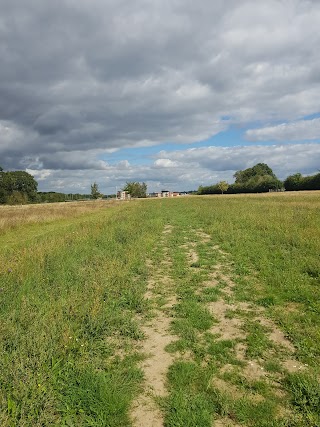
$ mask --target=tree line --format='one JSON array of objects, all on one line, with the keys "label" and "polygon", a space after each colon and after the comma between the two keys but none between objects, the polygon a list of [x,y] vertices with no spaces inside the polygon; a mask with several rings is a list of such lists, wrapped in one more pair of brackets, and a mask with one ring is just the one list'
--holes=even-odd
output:
[{"label": "tree line", "polygon": [[[49,203],[71,201],[93,199],[98,199],[106,197],[99,190],[98,184],[95,181],[91,186],[91,194],[69,194],[58,192],[37,192],[38,184],[32,175],[24,171],[11,171],[5,172],[1,166],[0,169],[0,204],[7,204],[11,205],[33,203]],[[122,190],[128,192],[133,198],[142,198],[147,196],[147,187],[146,183],[132,182],[127,182],[125,186]]]},{"label": "tree line", "polygon": [[38,192],[37,194],[37,198],[36,202],[39,203],[52,203],[59,202],[72,201],[83,200],[87,200],[91,198],[89,194],[71,193],[66,193],[56,192],[50,191],[52,192]]},{"label": "tree line", "polygon": [[320,173],[314,175],[303,177],[300,172],[295,174],[287,177],[285,181],[284,180],[284,185],[285,189],[289,191],[310,190],[316,190],[320,189]]},{"label": "tree line", "polygon": [[279,191],[320,190],[320,173],[310,176],[303,177],[300,173],[288,176],[284,181],[279,180],[269,166],[264,163],[259,163],[252,167],[237,171],[234,175],[235,181],[232,185],[225,181],[221,181],[216,184],[205,186],[200,186],[198,189],[198,194],[221,194],[226,193],[230,194],[243,193],[260,193],[272,191]]},{"label": "tree line", "polygon": [[1,166],[0,168],[0,204],[7,204],[11,205],[33,203],[47,203],[62,202],[70,200],[81,200],[89,198],[89,195],[81,194],[68,194],[56,192],[37,192],[38,184],[32,175],[24,171],[11,171],[5,172]]},{"label": "tree line", "polygon": [[[304,177],[300,172],[289,176],[283,181],[279,180],[269,166],[264,163],[259,163],[252,167],[237,171],[234,175],[235,181],[232,185],[225,181],[221,181],[215,184],[207,186],[200,186],[196,194],[222,194],[226,193],[230,194],[241,193],[259,193],[271,191],[281,191],[320,190],[320,173],[313,175]],[[62,202],[69,200],[82,200],[90,198],[95,199],[106,197],[101,194],[96,183],[91,184],[91,194],[69,194],[53,192],[37,192],[38,184],[32,175],[24,171],[13,171],[5,172],[0,166],[0,204],[14,204]],[[127,182],[122,190],[128,192],[133,198],[142,198],[147,197],[147,187],[146,183],[132,182]]]}]

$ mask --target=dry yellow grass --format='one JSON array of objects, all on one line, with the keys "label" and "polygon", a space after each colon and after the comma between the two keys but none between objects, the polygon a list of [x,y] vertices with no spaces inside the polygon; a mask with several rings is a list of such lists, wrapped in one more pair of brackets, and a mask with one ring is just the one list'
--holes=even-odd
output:
[{"label": "dry yellow grass", "polygon": [[116,201],[105,201],[99,200],[97,201],[91,201],[60,203],[13,206],[0,206],[0,234],[4,234],[6,231],[14,229],[25,224],[50,222],[55,220],[79,216],[88,213],[99,210],[104,209],[117,203]]}]

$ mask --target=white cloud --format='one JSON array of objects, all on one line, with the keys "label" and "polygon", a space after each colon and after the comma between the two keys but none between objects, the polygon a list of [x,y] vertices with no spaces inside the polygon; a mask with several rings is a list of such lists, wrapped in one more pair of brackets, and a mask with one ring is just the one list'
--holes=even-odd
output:
[{"label": "white cloud", "polygon": [[32,175],[36,180],[37,181],[43,181],[48,179],[52,173],[52,171],[43,169],[42,170],[38,170],[28,169],[27,167],[26,172]]},{"label": "white cloud", "polygon": [[178,166],[178,163],[169,159],[165,158],[160,158],[155,161],[154,164],[156,167],[169,168],[173,168]]},{"label": "white cloud", "polygon": [[[45,191],[54,190],[60,191],[64,188],[66,192],[77,191],[85,193],[90,193],[90,184],[95,181],[99,184],[100,190],[105,193],[114,193],[116,188],[122,188],[127,181],[143,181],[147,183],[149,191],[156,191],[166,188],[179,191],[197,189],[199,185],[208,185],[223,180],[233,182],[233,174],[238,170],[246,169],[260,162],[267,163],[274,171],[279,178],[283,179],[290,174],[298,172],[305,174],[317,173],[320,162],[320,144],[309,143],[307,144],[292,144],[265,146],[223,147],[206,147],[172,151],[162,151],[158,153],[153,164],[141,165],[133,165],[128,162],[121,161],[114,165],[106,165],[105,169],[95,170],[89,169],[85,171],[79,170],[43,171],[48,177],[43,181],[39,182],[39,188]],[[39,180],[43,177],[42,171],[34,170],[34,174]]]},{"label": "white cloud", "polygon": [[317,172],[320,164],[320,144],[312,143],[307,144],[292,144],[265,146],[252,146],[218,147],[214,146],[167,152],[169,151],[162,151],[157,154],[160,159],[165,158],[170,161],[179,163],[180,167],[187,171],[191,171],[195,176],[201,171],[207,171],[207,173],[222,173],[228,176],[229,181],[231,179],[234,172],[238,170],[242,170],[252,166],[260,162],[268,164],[280,178],[284,178],[291,173],[300,172],[308,174]]},{"label": "white cloud", "polygon": [[276,141],[287,141],[316,140],[316,139],[320,140],[320,118],[309,120],[302,120],[294,122],[288,123],[283,123],[279,125],[266,127],[258,129],[250,129],[246,131],[245,135],[248,140],[253,141],[263,141],[267,140]]}]

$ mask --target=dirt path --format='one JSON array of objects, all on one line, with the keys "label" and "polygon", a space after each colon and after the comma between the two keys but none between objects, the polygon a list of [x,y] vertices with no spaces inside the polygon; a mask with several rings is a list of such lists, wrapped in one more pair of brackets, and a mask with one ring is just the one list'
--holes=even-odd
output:
[{"label": "dirt path", "polygon": [[[255,405],[265,401],[266,397],[253,387],[258,382],[264,382],[278,400],[278,414],[289,413],[288,405],[281,400],[287,393],[281,386],[281,376],[285,372],[295,372],[307,368],[295,359],[295,349],[283,332],[266,314],[265,308],[238,299],[236,291],[238,285],[235,280],[234,268],[231,256],[214,243],[209,235],[199,229],[184,233],[184,243],[179,246],[179,250],[183,252],[188,273],[183,280],[198,284],[193,293],[201,299],[213,291],[217,297],[210,301],[203,299],[202,303],[211,314],[215,322],[206,332],[206,336],[210,335],[217,346],[231,342],[227,362],[218,353],[215,357],[216,374],[211,378],[209,386],[217,390],[230,402],[244,399]],[[133,427],[163,427],[164,418],[158,401],[168,395],[166,378],[169,367],[177,360],[187,360],[195,363],[191,348],[182,354],[166,352],[167,346],[179,339],[170,332],[170,325],[173,320],[174,306],[182,302],[177,299],[175,290],[177,285],[172,278],[172,262],[167,242],[174,229],[168,225],[164,228],[157,250],[162,252],[161,262],[148,261],[149,280],[145,297],[151,303],[153,316],[142,327],[145,337],[140,350],[146,356],[140,366],[144,374],[143,392],[134,404],[131,413]],[[232,412],[220,414],[216,414],[212,425],[218,427],[239,427]],[[269,373],[265,366],[268,360],[277,362],[281,367],[280,371]],[[254,340],[260,335],[265,347],[259,352],[255,348]],[[200,363],[204,367],[211,356],[207,354]],[[198,340],[203,343],[206,338],[198,331]]]},{"label": "dirt path", "polygon": [[[145,298],[149,300],[153,307],[153,317],[147,324],[142,327],[145,337],[141,351],[147,358],[140,364],[145,378],[144,383],[144,390],[134,405],[131,414],[132,421],[134,427],[163,427],[163,415],[157,403],[157,398],[167,396],[166,381],[166,374],[173,361],[173,356],[165,350],[166,346],[177,338],[170,333],[170,324],[173,318],[170,314],[171,309],[176,303],[176,297],[173,291],[173,282],[169,274],[164,274],[162,270],[170,271],[171,261],[168,255],[168,250],[165,245],[165,237],[172,232],[172,227],[166,226],[163,232],[163,237],[159,243],[163,251],[163,258],[159,266],[154,265],[152,261],[148,260],[147,266],[150,273]],[[156,304],[156,299],[159,295],[165,298],[166,302],[158,308]]]}]

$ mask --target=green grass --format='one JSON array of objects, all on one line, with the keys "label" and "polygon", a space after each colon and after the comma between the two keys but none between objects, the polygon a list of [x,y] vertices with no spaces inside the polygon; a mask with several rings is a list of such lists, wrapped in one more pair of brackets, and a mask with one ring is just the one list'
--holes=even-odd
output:
[{"label": "green grass", "polygon": [[[152,248],[157,235],[161,235],[162,225],[158,219],[154,220],[136,206],[130,212],[130,221],[125,207],[92,214],[87,218],[59,222],[43,235],[42,230],[46,225],[40,225],[37,237],[29,239],[22,246],[17,232],[8,233],[5,237],[12,241],[10,248],[3,247],[2,254],[6,266],[0,273],[2,286],[1,299],[1,315],[0,406],[0,425],[40,426],[45,425],[122,426],[127,424],[129,407],[141,384],[142,374],[137,367],[139,357],[135,356],[135,342],[144,338],[135,316],[146,311],[147,306],[143,296],[145,291],[147,274],[145,260],[148,250]],[[118,357],[119,349],[125,350],[125,354]],[[140,245],[145,249],[142,253],[136,250]]]},{"label": "green grass", "polygon": [[[319,425],[320,331],[320,194],[314,192],[299,194],[203,197],[131,202],[77,217],[56,220],[49,223],[23,225],[0,236],[0,426],[130,426],[130,408],[143,386],[143,376],[138,363],[142,356],[136,348],[144,337],[140,325],[152,315],[150,303],[144,299],[149,273],[145,260],[152,258],[154,265],[161,265],[164,244],[173,262],[169,272],[174,282],[172,290],[177,296],[172,329],[179,339],[167,347],[173,355],[181,353],[190,355],[191,360],[175,360],[168,373],[168,396],[161,401],[166,426],[212,426],[215,418],[226,417],[243,426],[312,427]],[[246,358],[262,360],[269,379],[277,382],[285,397],[277,396],[267,380],[249,381],[243,375],[244,364],[235,359],[235,348],[239,340],[219,340],[209,330],[217,321],[207,305],[223,297],[223,283],[206,288],[204,284],[218,263],[225,263],[236,286],[228,301],[247,301],[273,319],[290,339],[296,349],[295,358],[307,366],[305,371],[289,374],[281,366],[282,354],[269,342],[266,329],[253,320],[253,316],[243,316],[236,310],[227,311],[226,318],[241,317],[244,323]],[[199,260],[190,266],[183,245],[189,241],[195,242]],[[222,378],[231,387],[239,387],[239,395],[220,390],[214,384],[213,378]],[[170,223],[174,231],[159,245],[164,225]],[[201,229],[212,237],[211,242],[203,242],[196,232]],[[230,256],[224,257],[212,248],[217,244]],[[165,302],[165,295],[158,294],[158,310]],[[260,401],[252,401],[251,394],[259,394],[264,398]],[[224,375],[220,369],[228,365],[231,370]]]},{"label": "green grass", "polygon": [[268,339],[265,332],[265,328],[261,326],[258,322],[247,321],[245,325],[244,329],[247,333],[246,341],[247,347],[247,355],[251,358],[257,358],[262,357],[265,352],[271,347],[272,347],[272,343]]},{"label": "green grass", "polygon": [[303,373],[297,373],[293,374],[289,374],[286,378],[286,384],[288,388],[292,394],[292,401],[293,405],[297,408],[297,411],[302,412],[310,425],[314,425],[315,426],[320,425],[320,414],[319,410],[320,406],[320,393],[319,380],[309,374]]},{"label": "green grass", "polygon": [[[195,363],[205,371],[229,363],[241,372],[241,367],[234,357],[235,341],[212,341],[209,335],[202,335],[206,329],[197,329],[194,315],[193,303],[205,304],[220,297],[223,283],[220,279],[220,286],[205,290],[200,286],[220,257],[210,251],[210,243],[202,244],[192,231],[201,228],[212,237],[213,241],[232,256],[227,262],[232,266],[232,278],[237,284],[234,294],[236,300],[250,302],[253,306],[267,308],[267,314],[275,320],[290,338],[297,350],[295,357],[308,364],[310,368],[319,379],[319,317],[317,317],[319,296],[318,257],[320,246],[320,194],[300,195],[300,198],[287,195],[283,198],[268,196],[217,198],[206,197],[185,201],[167,202],[167,210],[170,214],[170,223],[174,226],[175,234],[171,242],[173,265],[173,273],[181,301],[176,310],[177,319],[173,324],[173,331],[181,337],[170,349],[178,351],[192,352]],[[300,406],[296,411],[286,398],[280,398],[273,394],[266,380],[250,384],[241,381],[238,385],[244,393],[248,388],[265,396],[265,401],[254,403],[246,397],[239,398],[219,392],[209,387],[204,395],[203,385],[194,390],[194,382],[187,382],[176,391],[176,379],[171,379],[173,390],[168,400],[170,416],[177,415],[168,421],[168,425],[182,425],[189,422],[193,425],[211,425],[212,417],[227,416],[232,420],[245,425],[264,426],[314,426],[318,411]],[[261,360],[272,381],[274,375],[281,388],[291,392],[286,384],[277,354],[282,354],[268,338],[266,328],[253,321],[254,313],[248,313],[244,318],[246,357]],[[189,267],[186,262],[185,255],[179,246],[186,235],[192,241],[198,241],[199,261]],[[195,414],[187,411],[182,395],[188,396],[191,402],[197,402],[202,419],[194,421]],[[211,413],[207,411],[208,405],[212,407],[218,394],[219,405]],[[283,404],[287,409],[286,415],[280,416]],[[299,311],[291,310],[293,304],[299,305]],[[229,310],[226,317],[234,317]],[[232,297],[226,300],[232,303]]]}]

